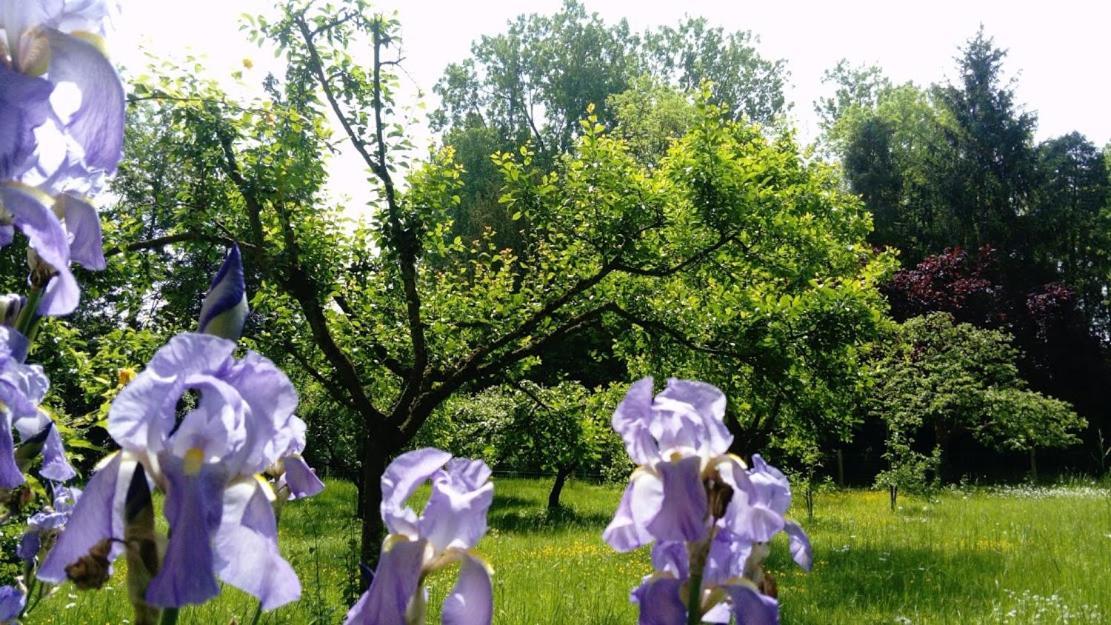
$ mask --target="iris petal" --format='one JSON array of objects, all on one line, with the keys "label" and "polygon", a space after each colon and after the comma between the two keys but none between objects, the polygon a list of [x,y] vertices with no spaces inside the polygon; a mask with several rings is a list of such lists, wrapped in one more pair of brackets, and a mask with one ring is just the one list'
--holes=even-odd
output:
[{"label": "iris petal", "polygon": [[[298,395],[288,377],[270,360],[250,350],[243,359],[237,362],[222,375],[223,379],[234,388],[250,408],[247,414],[247,441],[245,445],[246,454],[242,459],[244,474],[260,472],[277,461],[287,450],[291,441],[299,435],[296,430],[299,426],[294,420],[293,414],[298,402]],[[231,341],[214,338],[233,345]]]},{"label": "iris petal", "polygon": [[717,387],[703,382],[677,379],[673,378],[668,380],[667,387],[656,397],[683,403],[692,407],[699,420],[699,447],[705,445],[710,453],[715,455],[727,452],[734,438],[724,423],[724,417],[726,405],[726,397]]},{"label": "iris petal", "polygon": [[[638,491],[644,491],[648,480],[658,484],[654,477],[646,475],[634,475],[623,495],[614,518],[603,532],[603,540],[617,551],[622,552],[631,551],[654,540],[644,527],[643,523],[638,522],[634,514],[633,505],[634,501],[643,500],[647,498],[644,494]],[[648,506],[654,508],[653,504],[649,501]]]},{"label": "iris petal", "polygon": [[690,456],[674,462],[660,462],[655,465],[662,482],[663,498],[659,505],[659,510],[645,528],[659,540],[690,541],[702,540],[706,534],[707,500],[700,474],[701,459],[697,456]]},{"label": "iris petal", "polygon": [[489,569],[483,562],[468,554],[464,554],[457,582],[444,602],[442,613],[442,625],[491,625],[493,614],[492,582]]},{"label": "iris petal", "polygon": [[680,591],[683,580],[668,577],[649,577],[633,592],[632,600],[640,606],[638,625],[681,625],[687,621],[687,610],[681,599]]},{"label": "iris petal", "polygon": [[9,489],[14,488],[23,483],[25,479],[14,458],[14,444],[10,414],[0,414],[0,488]]},{"label": "iris petal", "polygon": [[734,613],[736,617],[738,625],[779,625],[778,603],[775,599],[764,595],[747,585],[731,585],[724,588],[732,600]]},{"label": "iris petal", "polygon": [[56,426],[52,422],[47,426],[48,430],[43,447],[43,461],[40,471],[41,476],[56,482],[65,482],[76,476],[76,472],[67,460],[60,434]]},{"label": "iris petal", "polygon": [[418,590],[427,544],[424,540],[398,540],[382,553],[370,587],[348,613],[344,625],[398,625],[406,622],[404,613]]},{"label": "iris petal", "polygon": [[[418,522],[418,534],[429,541],[438,553],[450,548],[467,549],[475,545],[486,532],[486,514],[492,502],[494,487],[492,483],[486,482],[474,490],[469,490],[470,464],[451,463],[448,470],[438,472],[433,479],[431,496]],[[451,472],[453,468],[460,472],[459,478],[455,480]],[[480,461],[474,461],[484,466]],[[485,475],[490,475],[487,469]]]},{"label": "iris petal", "polygon": [[28,238],[31,246],[42,260],[49,264],[57,273],[48,286],[38,310],[45,315],[63,315],[72,312],[76,307],[79,297],[79,291],[69,268],[69,242],[64,229],[43,195],[26,186],[0,186],[0,203],[11,214],[13,222]]},{"label": "iris petal", "polygon": [[325,486],[315,473],[299,455],[295,455],[285,458],[284,463],[285,472],[284,474],[285,482],[289,489],[292,499],[296,499],[313,496],[321,492]]},{"label": "iris petal", "polygon": [[107,265],[103,254],[101,225],[95,208],[87,202],[68,194],[58,196],[63,211],[65,228],[70,236],[70,254],[71,260],[90,270],[103,270]]},{"label": "iris petal", "polygon": [[47,30],[50,48],[49,80],[54,83],[73,82],[81,92],[81,103],[65,125],[65,130],[84,150],[84,162],[87,166],[113,173],[122,155],[124,112],[124,89],[113,66],[97,47],[85,40],[54,30]]},{"label": "iris petal", "polygon": [[214,574],[215,558],[212,541],[221,521],[222,495],[225,479],[215,465],[203,465],[195,475],[187,473],[184,461],[169,454],[163,454],[159,458],[163,473],[169,484],[165,501],[165,515],[170,525],[170,537],[162,567],[147,588],[146,601],[154,606],[171,607],[203,603],[219,594],[219,586]]},{"label": "iris petal", "polygon": [[424,448],[405,453],[399,456],[388,466],[381,479],[382,496],[381,513],[387,527],[391,533],[402,533],[417,536],[417,514],[404,504],[418,486],[438,471],[452,458],[449,453],[433,448]]},{"label": "iris petal", "polygon": [[0,182],[17,178],[30,167],[36,144],[33,130],[44,123],[50,113],[49,97],[55,86],[43,79],[24,75],[0,63]]},{"label": "iris petal", "polygon": [[270,500],[261,484],[256,480],[250,478],[225,490],[222,522],[216,537],[217,572],[221,580],[258,598],[264,610],[270,610],[297,600],[301,593],[301,587],[296,575],[289,563],[281,557],[277,543],[277,526]]},{"label": "iris petal", "polygon": [[[134,462],[125,461],[122,454],[118,453],[113,456],[95,472],[74,507],[72,516],[54,546],[46,557],[37,574],[40,579],[53,583],[60,583],[66,579],[66,567],[87,555],[92,548],[104,540],[122,536],[121,518],[123,498],[135,467]],[[122,550],[118,544],[113,544],[108,561],[114,560]]]},{"label": "iris petal", "polygon": [[26,602],[26,598],[23,592],[19,589],[9,585],[0,587],[0,623],[9,623],[21,615]]},{"label": "iris petal", "polygon": [[689,575],[689,553],[686,543],[672,541],[658,542],[652,549],[651,557],[654,570],[671,574],[680,579],[687,579]]},{"label": "iris petal", "polygon": [[811,570],[813,562],[813,554],[810,541],[804,530],[796,523],[792,521],[786,521],[784,529],[789,538],[789,547],[793,558],[798,565],[807,571]]},{"label": "iris petal", "polygon": [[123,448],[158,453],[175,425],[175,406],[185,389],[185,380],[191,375],[207,371],[219,371],[230,360],[236,343],[215,337],[192,333],[183,333],[174,337],[156,353],[145,370],[123,389],[113,402],[109,411],[108,430],[113,439]]},{"label": "iris petal", "polygon": [[652,404],[653,378],[646,377],[634,383],[616,410],[611,421],[614,430],[622,437],[628,454],[636,464],[643,465],[649,464],[658,458],[658,447],[649,430],[652,419]]}]

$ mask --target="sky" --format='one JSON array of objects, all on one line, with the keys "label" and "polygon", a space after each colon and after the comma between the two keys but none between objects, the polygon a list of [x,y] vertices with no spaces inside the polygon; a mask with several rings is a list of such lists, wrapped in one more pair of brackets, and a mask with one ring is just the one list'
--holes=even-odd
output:
[{"label": "sky", "polygon": [[[691,0],[662,2],[654,0],[585,0],[586,9],[599,13],[608,23],[626,18],[634,31],[677,22],[686,15],[701,16],[728,30],[750,30],[760,38],[758,49],[765,57],[785,59],[791,75],[787,98],[794,103],[792,116],[804,142],[815,138],[817,126],[812,102],[831,90],[820,82],[823,72],[843,57],[855,64],[878,64],[894,82],[912,81],[924,85],[953,77],[957,50],[982,24],[999,46],[1009,50],[1004,69],[1016,82],[1017,101],[1038,115],[1038,140],[1079,130],[1100,147],[1111,141],[1111,85],[1104,68],[1111,55],[1111,1],[1103,0],[934,0],[928,1],[902,0]],[[188,52],[203,58],[212,77],[221,79],[229,89],[253,94],[267,71],[278,67],[272,56],[250,44],[238,26],[241,13],[273,13],[272,0],[121,0],[122,12],[111,40],[113,58],[134,72],[147,64],[147,55],[178,58]],[[374,5],[385,11],[397,11],[402,25],[404,67],[408,75],[402,100],[414,107],[421,95],[429,111],[436,105],[432,88],[445,66],[468,56],[471,42],[484,35],[505,31],[506,22],[521,13],[557,11],[562,0],[478,0],[471,2],[424,0],[382,0]],[[364,178],[360,166],[343,156],[334,173],[342,188]],[[228,77],[235,69],[244,73],[239,84]],[[413,128],[416,138],[428,137],[427,129]],[[242,60],[250,58],[253,69],[246,69]]]}]

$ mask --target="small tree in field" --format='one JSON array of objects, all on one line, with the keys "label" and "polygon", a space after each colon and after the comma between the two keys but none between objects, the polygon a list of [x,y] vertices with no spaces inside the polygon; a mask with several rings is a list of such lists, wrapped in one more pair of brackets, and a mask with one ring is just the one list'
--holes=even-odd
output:
[{"label": "small tree in field", "polygon": [[[897,487],[927,483],[926,474],[942,472],[944,455],[956,434],[967,434],[980,444],[998,450],[1032,449],[1038,447],[1063,447],[1078,441],[1074,433],[1086,424],[1067,404],[1027,389],[1014,363],[1019,355],[1007,334],[953,321],[947,313],[937,313],[909,319],[897,329],[894,343],[877,363],[868,406],[872,414],[885,422],[888,432],[886,458],[890,468],[879,477],[879,482],[892,489],[893,506]],[[933,450],[923,450],[917,444],[928,431],[933,437]]]},{"label": "small tree in field", "polygon": [[590,410],[590,392],[578,383],[566,382],[550,387],[542,387],[529,381],[516,386],[524,402],[519,402],[500,442],[504,449],[503,455],[516,460],[521,464],[535,467],[546,473],[554,473],[555,477],[548,499],[548,510],[560,508],[560,497],[567,480],[576,470],[597,464],[605,437],[611,436],[607,419],[599,417]]}]

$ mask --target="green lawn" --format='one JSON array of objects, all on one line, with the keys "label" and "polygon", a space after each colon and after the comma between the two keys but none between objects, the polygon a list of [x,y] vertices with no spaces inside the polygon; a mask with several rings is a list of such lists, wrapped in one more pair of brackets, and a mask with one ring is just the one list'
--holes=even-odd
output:
[{"label": "green lawn", "polygon": [[[784,624],[923,624],[1095,624],[1111,622],[1111,491],[1092,488],[1059,488],[945,493],[934,503],[910,500],[896,513],[889,512],[885,492],[853,491],[818,495],[814,521],[807,523],[817,554],[813,573],[804,574],[790,564],[784,543],[778,543],[770,564],[779,581]],[[495,569],[497,625],[568,623],[579,625],[634,624],[636,611],[627,601],[629,591],[648,570],[647,550],[625,555],[614,554],[599,538],[621,492],[617,487],[570,483],[564,494],[567,509],[554,517],[544,513],[547,482],[500,478],[490,518],[491,531],[479,548]],[[305,590],[300,603],[263,616],[261,623],[340,623],[346,608],[344,596],[357,530],[351,515],[354,490],[349,484],[332,482],[323,496],[289,505],[282,518],[282,548],[300,574]],[[85,593],[66,586],[44,601],[25,623],[117,624],[130,617],[120,571],[108,591]],[[217,602],[183,611],[179,623],[249,625],[255,607],[252,598],[228,588]],[[433,605],[452,584],[451,574],[440,574],[432,579]]]}]

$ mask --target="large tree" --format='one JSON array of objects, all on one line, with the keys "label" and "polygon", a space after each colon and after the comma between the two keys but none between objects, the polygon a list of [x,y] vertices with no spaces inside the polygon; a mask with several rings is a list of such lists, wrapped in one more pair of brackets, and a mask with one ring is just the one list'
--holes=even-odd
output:
[{"label": "large tree", "polygon": [[438,131],[444,144],[454,147],[466,183],[459,203],[452,211],[455,233],[471,241],[493,228],[495,244],[520,251],[520,232],[529,224],[511,220],[498,200],[498,178],[489,161],[489,154],[530,142],[539,162],[547,164],[571,149],[582,130],[578,122],[591,105],[600,123],[610,128],[619,122],[610,98],[631,90],[643,90],[646,84],[665,85],[688,95],[699,90],[704,80],[712,83],[710,99],[737,119],[748,119],[768,126],[788,107],[783,92],[787,75],[784,61],[765,59],[756,49],[756,39],[750,32],[727,32],[698,18],[687,18],[673,27],[663,27],[640,33],[633,32],[624,20],[610,24],[575,0],[567,0],[555,14],[523,14],[510,22],[505,32],[484,36],[473,43],[470,57],[448,66],[434,89],[439,97],[439,107],[429,116],[433,130]]},{"label": "large tree", "polygon": [[[597,330],[636,338],[620,349],[629,360],[653,350],[696,353],[723,382],[735,384],[757,368],[762,385],[786,375],[797,388],[843,373],[843,367],[825,368],[824,352],[840,363],[861,339],[854,329],[879,317],[874,283],[885,267],[864,243],[869,221],[822,167],[806,164],[791,141],[771,141],[703,96],[695,108],[696,123],[657,165],[644,164],[594,115],[580,121],[570,152],[547,159],[528,146],[494,156],[499,201],[511,219],[527,221],[515,250],[497,246],[491,232],[468,242],[452,232],[452,209],[466,192],[467,182],[451,148],[404,168],[404,129],[391,124],[397,24],[355,0],[334,11],[294,2],[276,19],[253,21],[254,37],[275,42],[288,65],[284,77],[268,79],[266,100],[238,103],[194,75],[157,80],[140,91],[165,115],[163,160],[189,180],[173,182],[191,200],[190,213],[138,248],[174,243],[207,246],[226,237],[238,241],[255,284],[253,341],[312,380],[356,429],[363,517],[362,557],[372,561],[379,545],[380,478],[390,457],[405,448],[432,413],[454,394],[516,380],[549,357],[551,346]],[[370,219],[352,225],[327,197],[327,165],[334,142],[330,119],[372,175],[366,188],[354,192],[370,205]],[[143,198],[140,185],[127,199],[138,212],[160,197]],[[788,356],[789,367],[776,364],[780,349],[809,357]],[[203,181],[204,199],[186,192]]]}]

